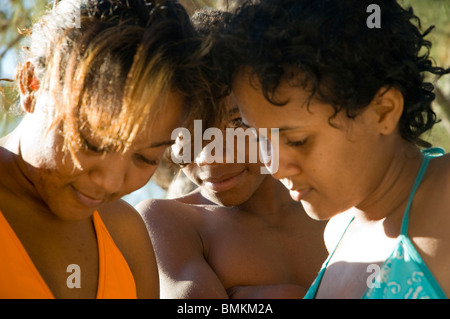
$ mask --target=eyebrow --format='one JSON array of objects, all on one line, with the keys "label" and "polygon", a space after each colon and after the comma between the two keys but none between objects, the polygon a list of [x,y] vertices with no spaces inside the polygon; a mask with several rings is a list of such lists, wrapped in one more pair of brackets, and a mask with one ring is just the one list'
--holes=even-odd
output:
[{"label": "eyebrow", "polygon": [[287,131],[292,130],[298,129],[301,127],[297,126],[299,127],[286,126],[281,127],[279,128],[279,132]]}]

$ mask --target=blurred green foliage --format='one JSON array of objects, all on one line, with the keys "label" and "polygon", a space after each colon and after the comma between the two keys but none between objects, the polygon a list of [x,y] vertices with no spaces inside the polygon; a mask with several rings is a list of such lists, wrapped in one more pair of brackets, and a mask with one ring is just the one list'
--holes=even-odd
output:
[{"label": "blurred green foliage", "polygon": [[[434,0],[430,1],[416,0],[402,0],[403,6],[412,6],[416,15],[420,17],[422,27],[425,31],[429,26],[435,25],[435,29],[429,34],[428,38],[432,43],[431,55],[437,65],[450,68],[450,1],[446,0]],[[448,75],[438,80],[434,79],[430,79],[435,86],[435,90],[436,98],[434,104],[434,109],[438,116],[441,122],[434,127],[425,137],[434,145],[443,147],[446,151],[450,151],[450,76]]]}]

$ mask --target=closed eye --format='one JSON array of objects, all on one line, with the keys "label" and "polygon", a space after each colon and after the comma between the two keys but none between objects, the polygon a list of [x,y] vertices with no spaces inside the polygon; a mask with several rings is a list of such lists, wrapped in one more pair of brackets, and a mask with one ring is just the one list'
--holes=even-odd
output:
[{"label": "closed eye", "polygon": [[306,137],[305,139],[298,141],[289,141],[289,140],[285,143],[289,146],[294,147],[298,147],[304,145],[307,141],[308,140]]},{"label": "closed eye", "polygon": [[142,155],[136,153],[135,158],[139,161],[149,165],[153,165],[155,166],[159,165],[159,160],[149,159]]},{"label": "closed eye", "polygon": [[110,151],[110,147],[105,147],[101,148],[93,145],[85,138],[84,137],[83,144],[84,148],[89,151],[100,154],[104,154],[109,152]]}]

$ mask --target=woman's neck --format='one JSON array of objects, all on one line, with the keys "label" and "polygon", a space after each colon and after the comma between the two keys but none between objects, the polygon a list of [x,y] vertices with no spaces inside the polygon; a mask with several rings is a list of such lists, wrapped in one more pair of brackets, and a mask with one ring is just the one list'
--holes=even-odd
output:
[{"label": "woman's neck", "polygon": [[406,206],[413,185],[423,160],[423,156],[419,150],[414,146],[409,146],[394,154],[381,181],[374,190],[365,200],[355,207],[356,215],[367,220],[380,220],[397,213],[402,213]]}]

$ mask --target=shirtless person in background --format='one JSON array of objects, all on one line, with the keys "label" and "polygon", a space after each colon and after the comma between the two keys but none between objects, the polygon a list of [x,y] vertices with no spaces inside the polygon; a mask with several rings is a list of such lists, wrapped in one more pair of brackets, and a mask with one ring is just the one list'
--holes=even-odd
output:
[{"label": "shirtless person in background", "polygon": [[[260,174],[262,163],[250,163],[246,147],[246,163],[240,163],[208,163],[207,152],[201,152],[194,161],[183,168],[183,173],[199,187],[192,193],[176,199],[149,199],[138,204],[136,208],[144,218],[154,246],[159,270],[161,298],[194,298],[198,299],[221,298],[302,298],[314,279],[327,255],[323,239],[325,222],[317,222],[306,215],[301,204],[293,200],[284,186],[270,175]],[[242,127],[239,110],[229,103],[229,117],[221,128],[225,132],[225,127]],[[222,15],[213,11],[203,11],[193,16],[194,23],[208,23],[214,25],[214,19],[223,19]]]}]

